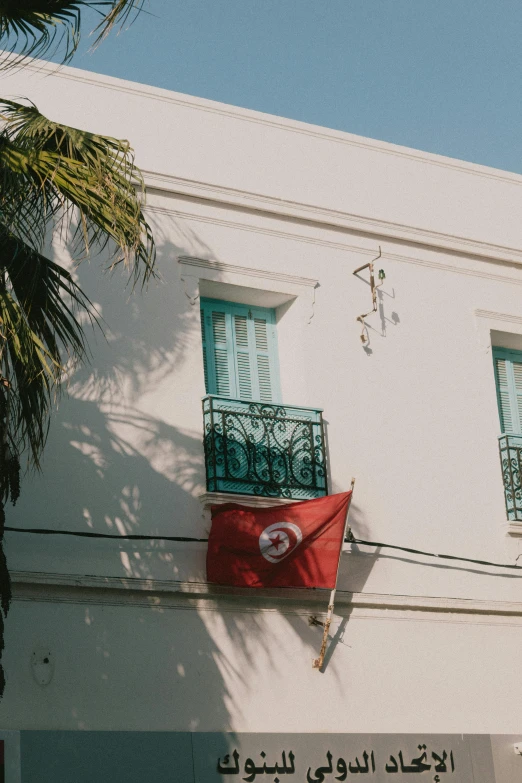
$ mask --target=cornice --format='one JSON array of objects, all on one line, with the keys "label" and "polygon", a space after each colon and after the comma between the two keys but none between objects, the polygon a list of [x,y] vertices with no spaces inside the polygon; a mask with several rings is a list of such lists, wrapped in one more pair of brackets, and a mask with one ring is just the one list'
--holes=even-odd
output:
[{"label": "cornice", "polygon": [[[522,249],[489,243],[469,237],[442,233],[417,226],[376,219],[369,216],[352,214],[299,202],[275,198],[263,194],[237,190],[210,183],[197,182],[158,172],[145,171],[145,179],[149,188],[185,196],[190,195],[207,201],[245,207],[258,212],[306,221],[329,227],[342,228],[381,239],[388,238],[491,260],[522,264]],[[512,173],[416,150],[343,132],[224,104],[65,66],[58,66],[44,61],[26,58],[23,65],[26,70],[143,98],[229,117],[239,121],[255,123],[336,143],[415,161],[422,164],[454,170],[468,175],[502,181],[517,186],[522,186],[522,176]]]},{"label": "cornice", "polygon": [[[368,256],[375,256],[376,250],[347,241],[336,241],[320,237],[307,236],[260,225],[250,225],[239,221],[198,214],[169,207],[147,207],[150,211],[167,214],[190,221],[213,224],[231,228],[238,230],[279,237],[288,240],[346,251]],[[503,275],[482,269],[471,269],[458,264],[450,264],[435,260],[431,260],[419,257],[396,253],[384,248],[382,254],[383,259],[432,268],[441,271],[481,278],[508,284],[522,285],[522,276]]]},{"label": "cornice", "polygon": [[[18,601],[85,604],[106,604],[116,606],[137,606],[154,608],[193,609],[206,611],[257,613],[272,612],[310,615],[325,613],[330,591],[315,589],[277,589],[269,590],[226,587],[200,582],[188,582],[145,579],[14,571],[11,575],[13,586],[13,600]],[[402,619],[420,619],[422,614],[455,615],[454,622],[503,622],[510,619],[522,625],[522,602],[486,600],[448,597],[366,593],[337,590],[336,605],[344,611],[378,612],[383,611],[387,614],[391,611]],[[470,616],[468,620],[461,616]]]},{"label": "cornice", "polygon": [[148,85],[100,74],[69,66],[60,66],[46,61],[30,58],[24,58],[24,70],[49,75],[58,78],[89,84],[105,89],[133,95],[151,100],[183,106],[244,121],[282,129],[359,148],[368,149],[380,153],[417,161],[429,165],[451,169],[476,176],[505,181],[522,186],[522,176],[515,173],[394,144],[324,127],[219,102]]},{"label": "cornice", "polygon": [[508,323],[512,323],[522,325],[522,316],[511,314],[502,313],[502,312],[491,311],[480,309],[476,309],[475,312],[476,316],[482,318],[491,320],[502,321]]},{"label": "cornice", "polygon": [[191,256],[178,256],[178,264],[180,271],[180,278],[185,293],[191,305],[195,306],[200,296],[200,285],[203,280],[208,280],[216,282],[227,282],[233,285],[275,292],[286,295],[286,302],[296,297],[303,297],[309,304],[305,320],[305,324],[309,325],[314,315],[315,299],[315,289],[319,284],[319,280],[279,272],[274,270],[263,270]]},{"label": "cornice", "polygon": [[259,278],[266,278],[277,282],[289,284],[293,286],[301,286],[314,289],[318,286],[319,280],[274,271],[262,270],[254,268],[214,261],[191,256],[178,256],[178,262],[181,266],[189,268],[195,267],[215,271],[219,273],[227,273],[244,275]]},{"label": "cornice", "polygon": [[[388,239],[495,261],[522,264],[522,249],[508,246],[502,246],[467,237],[442,233],[411,225],[391,222],[316,206],[302,202],[285,200],[261,194],[169,176],[144,170],[146,188],[177,196],[194,198],[212,204],[240,208],[270,217],[291,219],[320,227],[339,229],[372,237],[380,241]],[[171,211],[168,207],[148,204],[146,210],[159,213]]]}]

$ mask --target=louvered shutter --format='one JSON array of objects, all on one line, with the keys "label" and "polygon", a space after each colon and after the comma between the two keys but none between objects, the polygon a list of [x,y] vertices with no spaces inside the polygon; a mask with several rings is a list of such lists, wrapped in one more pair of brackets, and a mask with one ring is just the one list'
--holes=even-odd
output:
[{"label": "louvered shutter", "polygon": [[213,310],[211,318],[212,324],[213,352],[215,373],[215,379],[216,393],[219,395],[228,396],[233,392],[230,363],[230,332],[227,313]]},{"label": "louvered shutter", "polygon": [[231,397],[242,400],[262,401],[267,403],[280,401],[279,388],[275,312],[272,310],[213,300],[201,299],[203,354],[207,393]]},{"label": "louvered shutter", "polygon": [[271,333],[275,328],[272,324],[268,323],[267,318],[259,317],[259,313],[258,316],[253,318],[253,338],[255,357],[255,365],[257,372],[257,398],[263,402],[271,402],[275,401],[275,394],[273,373],[275,369],[272,365],[276,364],[271,360],[271,344],[273,339]]},{"label": "louvered shutter", "polygon": [[500,422],[502,433],[522,434],[522,352],[496,348],[493,353]]},{"label": "louvered shutter", "polygon": [[209,393],[208,361],[207,356],[207,346],[206,333],[205,318],[205,314],[203,309],[200,310],[201,328],[201,334],[203,354],[204,380],[206,393]]},{"label": "louvered shutter", "polygon": [[501,430],[500,432],[513,433],[513,425],[508,380],[508,366],[505,358],[495,357],[495,370],[497,386],[497,393]]},{"label": "louvered shutter", "polygon": [[522,433],[522,356],[520,356],[520,360],[512,362],[514,384],[514,388],[516,399],[516,403],[519,425],[518,433]]},{"label": "louvered shutter", "polygon": [[233,317],[234,336],[237,385],[237,395],[239,399],[244,399],[249,400],[253,399],[252,378],[252,369],[251,349],[249,337],[248,319],[248,315],[235,313]]},{"label": "louvered shutter", "polygon": [[208,307],[202,299],[201,318],[201,323],[204,371],[205,375],[205,384],[207,393],[228,397],[236,397],[232,341],[232,333],[229,314],[224,302],[221,307]]}]

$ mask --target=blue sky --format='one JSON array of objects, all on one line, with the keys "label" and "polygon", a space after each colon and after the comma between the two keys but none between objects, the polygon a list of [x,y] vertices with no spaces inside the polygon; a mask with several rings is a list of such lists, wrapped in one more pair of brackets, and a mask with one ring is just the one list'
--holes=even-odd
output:
[{"label": "blue sky", "polygon": [[[87,53],[89,40],[86,35],[72,65],[89,70],[417,148],[522,173],[522,2],[515,0],[270,0],[147,0],[144,12],[126,32],[111,36],[93,53]],[[95,16],[84,13],[84,32],[94,26]]]}]

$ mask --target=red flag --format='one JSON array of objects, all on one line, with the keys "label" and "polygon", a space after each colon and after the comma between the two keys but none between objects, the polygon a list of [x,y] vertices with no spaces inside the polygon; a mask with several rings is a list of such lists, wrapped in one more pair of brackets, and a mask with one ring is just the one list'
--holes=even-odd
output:
[{"label": "red flag", "polygon": [[234,504],[225,504],[212,507],[212,522],[207,555],[207,580],[219,584],[249,587],[316,587],[334,589],[338,562],[345,526],[345,521],[351,495],[350,491],[313,500],[267,508],[255,508]]}]

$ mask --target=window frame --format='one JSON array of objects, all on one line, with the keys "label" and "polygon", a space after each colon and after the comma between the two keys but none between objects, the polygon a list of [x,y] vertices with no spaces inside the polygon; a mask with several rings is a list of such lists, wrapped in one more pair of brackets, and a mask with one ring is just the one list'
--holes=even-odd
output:
[{"label": "window frame", "polygon": [[[522,364],[522,350],[509,349],[498,346],[492,346],[493,364],[500,429],[502,435],[522,435],[522,417],[518,406],[516,384],[515,385],[513,365],[514,362]],[[496,363],[497,359],[502,359],[507,362],[506,373],[508,382],[507,386],[509,398],[510,411],[512,422],[518,424],[518,429],[514,428],[509,432],[504,429],[504,418],[501,404],[500,387]]]},{"label": "window frame", "polygon": [[[237,370],[238,364],[238,346],[235,338],[235,327],[234,316],[239,315],[253,321],[257,318],[265,319],[267,326],[267,336],[272,400],[265,404],[282,404],[280,379],[276,313],[274,308],[269,308],[225,300],[205,297],[200,297],[200,309],[204,314],[205,322],[204,326],[206,339],[205,340],[207,353],[206,370],[208,389],[215,389],[216,391],[209,391],[205,389],[207,395],[224,396],[217,392],[217,382],[215,367],[215,360],[212,353],[214,342],[212,328],[212,312],[218,310],[222,311],[231,318],[231,329],[227,334],[226,341],[231,392],[228,398],[264,404],[259,398],[255,397],[250,398],[242,397],[239,392],[239,382]],[[248,350],[252,359],[252,347],[249,343]]]}]

